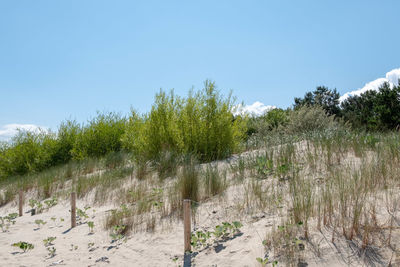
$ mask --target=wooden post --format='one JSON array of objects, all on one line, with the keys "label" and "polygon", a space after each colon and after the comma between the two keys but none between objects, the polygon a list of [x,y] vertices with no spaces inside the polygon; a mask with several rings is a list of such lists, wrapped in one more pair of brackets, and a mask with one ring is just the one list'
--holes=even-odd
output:
[{"label": "wooden post", "polygon": [[23,216],[23,201],[24,203],[23,194],[23,190],[19,190],[19,216]]},{"label": "wooden post", "polygon": [[189,199],[185,199],[183,203],[183,208],[184,228],[184,249],[185,255],[187,252],[191,252],[191,208],[190,206],[191,202]]},{"label": "wooden post", "polygon": [[71,194],[71,228],[77,227],[76,226],[76,194],[77,193],[73,192]]}]

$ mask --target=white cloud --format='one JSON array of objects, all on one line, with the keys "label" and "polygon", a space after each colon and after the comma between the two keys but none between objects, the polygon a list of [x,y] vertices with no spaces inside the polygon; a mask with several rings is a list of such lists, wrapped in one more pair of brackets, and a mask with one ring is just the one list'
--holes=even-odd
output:
[{"label": "white cloud", "polygon": [[271,110],[276,108],[276,106],[265,105],[262,103],[258,101],[257,101],[250,105],[244,105],[240,104],[234,107],[234,111],[233,114],[236,115],[246,114],[254,117],[259,116]]},{"label": "white cloud", "polygon": [[42,128],[38,126],[31,124],[7,124],[1,127],[0,128],[0,141],[6,141],[10,140],[13,136],[17,134],[18,130],[19,129],[29,131],[37,132]]},{"label": "white cloud", "polygon": [[361,88],[357,90],[346,93],[338,99],[341,102],[351,96],[360,95],[365,92],[371,90],[373,90],[377,91],[380,86],[385,82],[388,82],[391,87],[398,85],[398,84],[400,77],[400,68],[396,69],[394,69],[387,73],[386,72],[385,78],[379,78],[366,84]]}]

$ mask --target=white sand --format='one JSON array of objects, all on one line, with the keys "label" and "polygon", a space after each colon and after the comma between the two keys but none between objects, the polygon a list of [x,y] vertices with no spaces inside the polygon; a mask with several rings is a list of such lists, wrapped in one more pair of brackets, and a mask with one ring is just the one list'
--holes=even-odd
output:
[{"label": "white sand", "polygon": [[[89,235],[89,227],[85,224],[78,225],[75,229],[70,229],[70,201],[64,200],[43,213],[32,216],[27,212],[31,209],[28,205],[24,206],[24,216],[16,218],[16,223],[10,227],[7,232],[0,232],[0,266],[92,266],[190,266],[190,264],[184,264],[183,249],[183,223],[177,220],[166,221],[161,225],[157,225],[155,231],[151,233],[132,233],[126,241],[119,245],[112,244],[108,231],[104,230],[104,221],[108,211],[115,207],[111,205],[96,207],[88,211],[89,219],[95,223],[94,234]],[[240,204],[244,189],[242,184],[228,187],[224,199],[214,198],[199,206],[195,219],[197,228],[212,230],[218,224],[224,221],[240,221],[244,225],[241,229],[241,234],[229,240],[212,245],[193,254],[191,261],[192,266],[261,266],[255,259],[264,256],[264,249],[262,242],[268,233],[281,222],[281,218],[277,215],[265,213],[249,215],[244,211],[240,211],[235,205]],[[311,242],[305,242],[305,248],[303,257],[308,266],[366,266],[357,254],[357,250],[345,240],[337,238],[334,245],[331,241],[331,230],[325,228],[320,232],[310,231]],[[393,232],[392,244],[398,245],[391,250],[384,248],[376,250],[381,254],[377,259],[371,258],[376,266],[388,266],[390,259],[393,266],[400,266],[400,219],[394,223],[397,228]],[[50,259],[43,243],[43,239],[51,236],[55,236],[54,246],[56,250],[56,255]],[[19,248],[12,247],[11,244],[20,241],[25,241],[31,243],[36,247],[32,250],[22,253]],[[19,211],[15,201],[0,208],[0,216]],[[35,219],[41,219],[47,222],[41,229],[36,229]],[[91,202],[84,200],[77,200],[77,207],[82,208]],[[87,248],[90,242],[94,243],[93,248]],[[57,218],[56,224],[51,220],[52,216]],[[64,218],[64,222],[60,222],[60,218]],[[280,262],[278,266],[283,266]]]}]

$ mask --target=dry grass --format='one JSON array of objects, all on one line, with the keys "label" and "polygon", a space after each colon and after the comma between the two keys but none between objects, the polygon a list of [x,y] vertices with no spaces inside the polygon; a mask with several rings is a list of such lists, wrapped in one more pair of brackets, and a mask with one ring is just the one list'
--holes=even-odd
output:
[{"label": "dry grass", "polygon": [[[188,198],[197,201],[212,201],[214,196],[220,197],[231,188],[235,188],[235,210],[230,210],[241,216],[250,216],[257,213],[268,213],[280,218],[280,223],[265,235],[265,249],[271,258],[285,264],[294,266],[307,259],[303,247],[317,247],[314,236],[324,232],[331,243],[337,244],[345,240],[358,248],[360,258],[368,262],[379,261],[369,255],[378,248],[396,251],[393,235],[399,227],[400,137],[396,134],[365,135],[357,134],[325,134],[311,134],[306,136],[281,139],[277,142],[266,142],[256,151],[250,151],[228,162],[222,161],[211,164],[200,165],[190,156],[179,165],[171,162],[170,156],[166,155],[164,160],[152,170],[148,164],[144,162],[141,166],[129,163],[119,164],[117,154],[105,163],[89,161],[80,165],[74,163],[33,176],[27,176],[17,182],[11,181],[3,187],[0,200],[3,204],[12,200],[18,187],[27,190],[37,190],[38,197],[45,198],[66,190],[75,190],[80,198],[86,197],[92,194],[94,203],[101,204],[110,198],[121,207],[110,212],[105,221],[105,229],[111,229],[115,226],[124,226],[122,234],[139,231],[156,231],[160,222],[181,219],[182,199]],[[111,168],[104,169],[105,165]]]}]

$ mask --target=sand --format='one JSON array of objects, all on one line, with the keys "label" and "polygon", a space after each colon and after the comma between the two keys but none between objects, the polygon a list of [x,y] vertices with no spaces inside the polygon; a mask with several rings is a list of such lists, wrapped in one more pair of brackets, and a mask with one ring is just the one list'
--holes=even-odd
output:
[{"label": "sand", "polygon": [[[285,216],[266,211],[261,213],[251,213],[237,208],[242,201],[243,185],[237,184],[229,187],[224,194],[224,198],[216,197],[208,200],[200,205],[192,222],[192,229],[210,230],[224,221],[240,221],[243,225],[239,234],[232,236],[226,240],[221,240],[205,248],[198,249],[189,257],[184,258],[184,251],[183,223],[180,219],[166,220],[156,226],[153,231],[132,233],[125,241],[111,243],[110,232],[104,229],[105,218],[112,208],[117,208],[112,204],[91,207],[87,212],[89,218],[74,228],[70,229],[70,203],[68,199],[60,200],[58,204],[42,213],[31,216],[29,206],[25,203],[23,216],[16,218],[16,222],[6,232],[0,232],[0,266],[148,266],[262,266],[257,262],[256,257],[264,257],[264,247],[262,243],[268,233],[275,229]],[[356,246],[339,237],[332,244],[330,228],[310,232],[310,241],[304,241],[305,249],[302,256],[304,260],[296,266],[366,266],[365,262],[357,253]],[[400,266],[400,253],[396,252],[396,247],[392,252],[386,249],[381,251],[377,248],[380,254],[377,259],[372,258],[373,266],[388,266],[390,259],[392,266]],[[42,240],[52,236],[56,237],[53,247],[57,248],[55,256],[51,258]],[[35,246],[33,250],[23,252],[10,244],[21,241],[25,241],[31,243]],[[0,217],[19,210],[15,201],[0,208]],[[89,207],[91,202],[86,198],[77,200],[77,208]],[[393,244],[400,244],[400,231],[397,227],[393,232]],[[92,235],[86,221],[93,221],[95,226]],[[47,223],[39,228],[34,222],[39,219]],[[229,165],[229,161],[225,161],[221,164]],[[375,252],[370,252],[369,256],[373,256]],[[51,218],[57,218],[54,223]],[[400,221],[396,221],[398,227]],[[279,266],[285,266],[279,262]],[[63,223],[60,218],[64,219]]]}]

